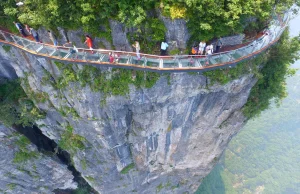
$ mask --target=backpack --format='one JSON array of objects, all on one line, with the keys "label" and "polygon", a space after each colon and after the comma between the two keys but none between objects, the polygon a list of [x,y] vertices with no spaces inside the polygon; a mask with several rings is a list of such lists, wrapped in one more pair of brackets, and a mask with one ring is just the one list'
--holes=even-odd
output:
[{"label": "backpack", "polygon": [[197,49],[194,47],[192,47],[192,54],[196,54],[197,53]]}]

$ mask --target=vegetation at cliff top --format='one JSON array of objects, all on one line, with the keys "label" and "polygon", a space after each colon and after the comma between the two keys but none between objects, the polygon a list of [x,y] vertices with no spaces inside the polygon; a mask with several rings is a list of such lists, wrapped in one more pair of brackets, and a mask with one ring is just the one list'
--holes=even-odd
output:
[{"label": "vegetation at cliff top", "polygon": [[[53,29],[57,31],[56,27],[62,27],[68,29],[74,29],[83,28],[85,32],[91,33],[94,36],[103,37],[107,39],[111,37],[108,22],[111,19],[117,20],[124,23],[130,29],[134,29],[134,32],[129,34],[132,38],[143,42],[141,45],[144,52],[152,50],[157,41],[163,40],[165,35],[166,30],[162,21],[158,19],[160,13],[165,16],[174,19],[181,18],[186,20],[191,37],[191,41],[209,40],[215,37],[238,33],[243,31],[248,25],[255,29],[260,29],[266,25],[271,17],[274,6],[279,11],[285,10],[291,6],[294,2],[299,3],[299,0],[270,0],[266,1],[248,0],[235,0],[237,1],[216,0],[189,0],[185,1],[179,0],[149,0],[145,1],[135,0],[130,1],[124,0],[115,1],[103,0],[75,0],[71,1],[67,0],[54,1],[46,0],[28,0],[24,1],[24,5],[17,7],[15,0],[0,1],[0,13],[1,17],[6,17],[6,21],[1,19],[0,25],[8,27],[16,31],[11,21],[18,20],[25,24],[35,27],[43,26],[49,29]],[[258,20],[253,21],[248,19],[254,17]]]},{"label": "vegetation at cliff top", "polygon": [[290,68],[290,65],[299,58],[300,42],[300,36],[293,38],[288,38],[288,31],[286,30],[283,34],[279,42],[267,51],[252,59],[239,63],[235,68],[228,68],[205,72],[203,75],[207,76],[210,80],[210,84],[218,83],[225,84],[239,77],[239,76],[251,73],[255,75],[258,80],[256,84],[252,89],[248,100],[243,109],[244,114],[250,119],[260,114],[260,112],[268,108],[272,99],[274,100],[279,104],[284,97],[286,97],[286,91],[285,82],[286,78],[294,74],[295,70]]},{"label": "vegetation at cliff top", "polygon": [[102,92],[105,96],[116,95],[125,95],[129,94],[129,85],[132,84],[139,88],[143,87],[147,88],[151,88],[156,82],[159,78],[160,74],[152,72],[137,71],[124,69],[112,69],[112,72],[106,71],[101,71],[100,69],[93,66],[83,66],[83,69],[74,71],[73,65],[69,65],[58,62],[54,62],[61,71],[62,71],[62,75],[58,79],[58,81],[53,85],[58,88],[64,88],[72,82],[79,82],[82,87],[89,85],[94,92]]},{"label": "vegetation at cliff top", "polygon": [[263,110],[267,109],[270,105],[271,100],[275,100],[278,105],[284,97],[285,98],[287,94],[286,91],[286,78],[294,74],[295,70],[290,68],[290,65],[295,62],[299,58],[300,42],[300,36],[293,38],[288,38],[288,31],[286,30],[277,44],[270,49],[268,53],[268,59],[259,72],[258,81],[252,89],[248,100],[243,110],[244,114],[249,118],[259,115]]},{"label": "vegetation at cliff top", "polygon": [[36,120],[44,117],[43,113],[34,106],[34,104],[28,97],[20,85],[20,80],[15,80],[13,81],[5,81],[0,84],[0,122],[7,126],[11,126],[15,124],[18,125],[22,124],[24,126],[32,126]]}]

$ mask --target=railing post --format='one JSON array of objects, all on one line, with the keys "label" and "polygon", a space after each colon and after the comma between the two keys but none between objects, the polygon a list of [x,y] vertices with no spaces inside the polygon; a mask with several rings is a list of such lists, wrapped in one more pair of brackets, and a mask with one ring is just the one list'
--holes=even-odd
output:
[{"label": "railing post", "polygon": [[7,40],[5,36],[1,30],[0,32],[5,41]]},{"label": "railing post", "polygon": [[159,64],[159,68],[161,68],[162,70],[163,66],[163,59],[160,58]]}]

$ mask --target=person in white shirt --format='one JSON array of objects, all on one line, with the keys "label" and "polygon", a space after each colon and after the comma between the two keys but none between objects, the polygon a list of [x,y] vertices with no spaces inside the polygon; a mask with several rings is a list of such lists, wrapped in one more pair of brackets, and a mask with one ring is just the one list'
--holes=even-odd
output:
[{"label": "person in white shirt", "polygon": [[206,45],[205,41],[201,41],[199,44],[198,55],[203,55],[204,53],[203,54],[204,50],[204,49]]},{"label": "person in white shirt", "polygon": [[140,45],[138,41],[135,41],[135,44],[131,45],[136,49],[136,54],[139,61],[141,59],[139,51],[140,51]]},{"label": "person in white shirt", "polygon": [[207,46],[206,49],[206,53],[207,57],[206,61],[206,65],[210,64],[209,63],[210,56],[213,54],[213,45],[211,44]]},{"label": "person in white shirt", "polygon": [[207,46],[206,49],[206,55],[210,55],[213,54],[213,45],[211,44]]},{"label": "person in white shirt", "polygon": [[169,45],[168,45],[166,41],[162,41],[161,46],[161,56],[162,56],[166,55],[166,51]]}]

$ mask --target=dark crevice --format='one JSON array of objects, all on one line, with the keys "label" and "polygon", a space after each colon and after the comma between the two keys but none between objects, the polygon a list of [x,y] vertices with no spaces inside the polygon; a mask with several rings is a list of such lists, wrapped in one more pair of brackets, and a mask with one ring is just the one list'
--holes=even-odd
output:
[{"label": "dark crevice", "polygon": [[32,143],[37,146],[39,152],[49,155],[53,154],[57,156],[62,163],[67,165],[69,170],[71,171],[74,177],[74,181],[78,183],[78,188],[77,190],[67,189],[65,190],[57,189],[53,191],[56,194],[66,194],[87,193],[92,194],[92,193],[96,194],[97,192],[92,189],[92,188],[75,168],[72,164],[70,154],[66,151],[59,148],[57,152],[54,151],[58,147],[56,142],[50,139],[42,133],[40,129],[36,126],[30,127],[14,126],[14,129],[28,138],[31,142]]}]

